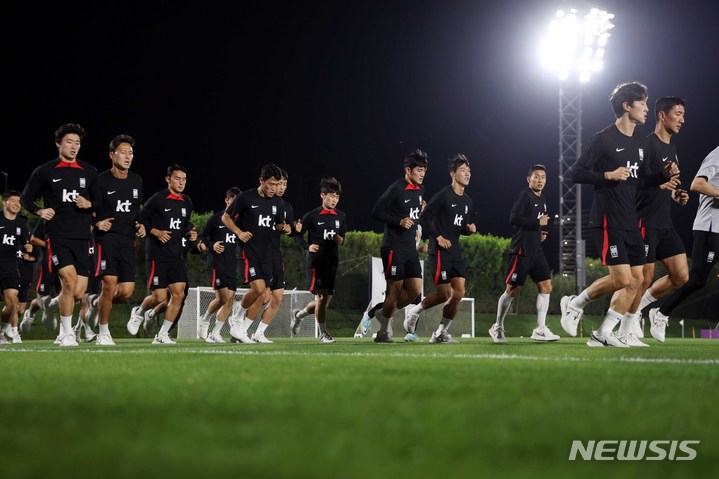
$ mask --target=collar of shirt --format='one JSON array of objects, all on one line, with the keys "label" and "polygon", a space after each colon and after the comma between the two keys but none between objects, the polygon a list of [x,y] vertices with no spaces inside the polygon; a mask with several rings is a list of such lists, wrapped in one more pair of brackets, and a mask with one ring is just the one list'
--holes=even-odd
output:
[{"label": "collar of shirt", "polygon": [[325,209],[323,208],[320,212],[319,214],[321,215],[325,215],[328,214],[335,215],[337,214],[335,210],[331,210]]},{"label": "collar of shirt", "polygon": [[63,160],[61,160],[56,164],[55,168],[69,168],[84,169],[76,162],[67,162]]},{"label": "collar of shirt", "polygon": [[180,201],[184,201],[184,198],[181,196],[183,195],[176,195],[170,192],[166,198],[167,199],[177,200]]},{"label": "collar of shirt", "polygon": [[419,185],[416,185],[412,183],[408,183],[405,189],[406,190],[419,190],[421,189]]}]

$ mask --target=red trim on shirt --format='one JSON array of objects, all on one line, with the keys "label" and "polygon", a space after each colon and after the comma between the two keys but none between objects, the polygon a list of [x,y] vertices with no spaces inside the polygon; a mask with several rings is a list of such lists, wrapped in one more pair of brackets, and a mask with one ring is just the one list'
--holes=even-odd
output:
[{"label": "red trim on shirt", "polygon": [[170,192],[166,198],[167,199],[171,199],[181,201],[185,201],[182,195],[176,195]]},{"label": "red trim on shirt", "polygon": [[405,189],[406,190],[419,190],[422,188],[418,185],[416,185],[412,183],[408,183]]},{"label": "red trim on shirt", "polygon": [[68,162],[63,160],[61,160],[56,164],[55,168],[67,168],[84,169],[83,167],[79,165],[76,161],[72,162]]},{"label": "red trim on shirt", "polygon": [[335,210],[334,209],[332,210],[325,209],[323,208],[320,212],[319,214],[321,215],[332,214],[330,215],[335,215],[337,214]]}]

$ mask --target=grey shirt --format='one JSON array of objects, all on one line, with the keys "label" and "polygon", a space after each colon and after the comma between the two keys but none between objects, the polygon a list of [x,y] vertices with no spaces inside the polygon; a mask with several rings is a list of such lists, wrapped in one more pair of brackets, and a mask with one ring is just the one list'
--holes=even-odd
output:
[{"label": "grey shirt", "polygon": [[[693,225],[693,230],[719,233],[719,198],[700,194],[699,205]],[[719,147],[717,147],[704,159],[695,177],[703,177],[707,178],[708,183],[714,187],[719,189]]]}]

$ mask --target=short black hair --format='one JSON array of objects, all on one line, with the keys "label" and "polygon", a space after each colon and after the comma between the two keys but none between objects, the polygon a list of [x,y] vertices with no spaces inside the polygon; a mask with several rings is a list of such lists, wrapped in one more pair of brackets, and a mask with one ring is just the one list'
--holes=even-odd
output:
[{"label": "short black hair", "polygon": [[531,176],[534,171],[541,170],[545,172],[545,175],[547,171],[545,165],[541,164],[535,164],[531,166],[530,167],[527,174],[528,177]]},{"label": "short black hair", "polygon": [[321,179],[320,186],[320,192],[326,194],[331,193],[335,193],[341,196],[342,190],[341,185],[337,179],[333,177],[326,177]]},{"label": "short black hair", "polygon": [[233,198],[240,194],[241,192],[242,191],[238,188],[233,186],[233,187],[228,188],[226,191],[226,197],[229,198]]},{"label": "short black hair", "polygon": [[274,164],[267,164],[262,167],[260,174],[260,178],[263,180],[267,180],[273,177],[279,181],[282,177],[282,169]]},{"label": "short black hair", "polygon": [[288,174],[286,170],[281,168],[282,179],[283,177],[286,180],[290,179],[289,178]]},{"label": "short black hair", "polygon": [[465,155],[459,153],[448,159],[448,168],[450,173],[455,173],[458,168],[463,165],[469,166],[469,162]]},{"label": "short black hair", "polygon": [[177,164],[171,164],[167,169],[167,175],[168,177],[172,175],[172,172],[177,171],[181,171],[187,173],[187,171],[185,167],[181,165]]},{"label": "short black hair", "polygon": [[655,105],[655,120],[658,121],[659,119],[659,113],[663,112],[666,116],[674,106],[679,105],[686,107],[686,102],[683,98],[668,96],[666,97],[662,97],[656,100]]},{"label": "short black hair", "polygon": [[132,147],[134,147],[135,141],[133,137],[129,135],[123,134],[119,134],[112,139],[109,144],[109,151],[112,152],[116,151],[119,146],[123,143],[128,143]]},{"label": "short black hair", "polygon": [[60,143],[64,137],[68,134],[77,134],[81,140],[85,137],[86,132],[84,128],[78,124],[70,123],[61,125],[54,133],[56,143]]},{"label": "short black hair", "polygon": [[21,193],[19,191],[13,190],[8,190],[2,194],[2,201],[5,201],[14,196],[21,197]]},{"label": "short black hair", "polygon": [[616,117],[620,118],[624,113],[623,105],[626,101],[630,106],[634,101],[640,101],[648,99],[648,91],[647,86],[639,82],[629,82],[617,85],[610,96],[610,102]]},{"label": "short black hair", "polygon": [[404,162],[404,167],[412,169],[416,167],[428,168],[428,160],[427,153],[419,149],[417,149],[405,157]]}]

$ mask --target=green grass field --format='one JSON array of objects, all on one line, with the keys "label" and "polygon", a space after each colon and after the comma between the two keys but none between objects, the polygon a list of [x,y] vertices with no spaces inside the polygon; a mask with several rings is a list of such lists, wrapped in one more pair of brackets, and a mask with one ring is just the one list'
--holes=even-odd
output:
[{"label": "green grass field", "polygon": [[[492,345],[481,325],[479,336],[451,346],[422,343],[374,344],[370,339],[339,338],[336,344],[322,345],[311,339],[277,339],[273,345],[212,345],[196,340],[181,340],[177,346],[152,346],[148,339],[118,339],[118,347],[103,348],[90,343],[64,351],[43,338],[0,348],[4,379],[0,394],[0,438],[4,452],[0,467],[3,478],[93,477],[392,478],[536,477],[687,478],[709,477],[719,458],[717,395],[719,384],[719,341],[669,338],[663,345],[649,338],[650,348],[589,349],[580,338],[566,338],[549,345],[514,336],[506,345]],[[701,440],[695,461],[569,462],[568,456],[573,439]]]}]

